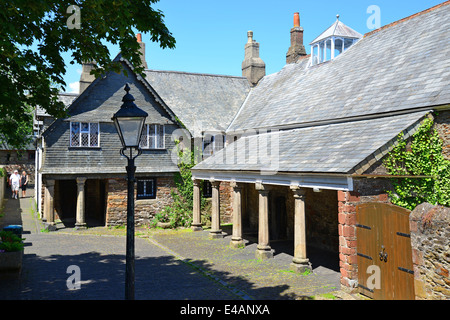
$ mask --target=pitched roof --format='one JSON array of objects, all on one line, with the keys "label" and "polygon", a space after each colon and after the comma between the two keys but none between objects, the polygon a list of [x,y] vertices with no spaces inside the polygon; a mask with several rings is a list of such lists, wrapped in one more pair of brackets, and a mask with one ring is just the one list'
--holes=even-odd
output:
[{"label": "pitched roof", "polygon": [[[127,73],[118,73],[110,71],[104,75],[95,79],[85,90],[74,99],[67,109],[71,121],[92,122],[108,122],[112,123],[111,117],[119,109],[122,104],[122,99],[125,93],[124,89],[125,83],[129,84],[131,88],[130,92],[133,96],[137,105],[149,113],[145,123],[169,123],[167,119],[168,117],[175,123],[175,114],[166,106],[152,87],[146,82],[142,76],[134,72],[134,67],[125,59],[119,53],[114,60],[122,64]],[[153,112],[158,108],[158,112]],[[61,96],[58,98],[63,101]]]},{"label": "pitched roof", "polygon": [[449,75],[450,65],[450,5],[443,5],[433,10],[398,23],[363,38],[334,60],[310,67],[310,58],[301,59],[298,63],[286,65],[280,72],[264,77],[256,88],[252,89],[246,101],[229,127],[228,132],[241,130],[285,126],[300,126],[333,119],[340,119],[398,111],[412,110],[418,108],[448,104],[450,100],[450,79]]},{"label": "pitched roof", "polygon": [[224,131],[234,117],[236,113],[242,105],[250,90],[250,86],[247,79],[243,77],[240,77],[167,71],[145,70],[146,76],[145,80],[151,85],[165,103],[177,116],[190,132],[196,136],[200,135],[202,131]]},{"label": "pitched roof", "polygon": [[310,173],[353,173],[365,161],[370,161],[372,156],[377,160],[387,153],[394,144],[399,133],[403,131],[405,138],[415,131],[427,112],[419,112],[396,116],[302,128],[248,136],[241,138],[195,166],[192,170],[237,171],[269,171],[293,173],[297,172]]},{"label": "pitched roof", "polygon": [[28,137],[32,140],[20,149],[18,149],[15,147],[10,146],[8,143],[2,140],[0,142],[0,150],[4,151],[5,150],[9,151],[18,150],[22,150],[20,151],[27,150],[36,150],[35,141],[34,137]]},{"label": "pitched roof", "polygon": [[[52,175],[67,174],[114,174],[123,173],[126,162],[125,158],[120,156],[121,145],[111,118],[120,107],[125,93],[124,88],[127,83],[131,88],[130,92],[135,99],[135,104],[148,113],[146,123],[166,124],[167,133],[165,141],[167,149],[161,150],[144,150],[142,155],[136,159],[137,173],[145,173],[150,174],[168,172],[177,172],[178,168],[171,158],[171,149],[174,143],[170,138],[170,133],[180,126],[173,120],[175,116],[162,102],[156,93],[141,76],[136,74],[129,64],[118,56],[117,60],[124,64],[126,73],[108,72],[105,76],[99,77],[90,84],[68,108],[69,117],[65,119],[57,119],[43,133],[46,145],[45,158],[40,173]],[[70,142],[70,126],[69,121],[100,122],[100,148],[69,148]]]},{"label": "pitched roof", "polygon": [[354,30],[343,23],[339,20],[337,19],[332,25],[315,39],[309,44],[313,44],[320,41],[333,36],[340,37],[348,38],[359,39],[363,37],[363,35]]},{"label": "pitched roof", "polygon": [[[78,93],[70,93],[62,92],[58,94],[58,100],[62,102],[65,106],[67,109],[72,103],[79,95]],[[36,116],[41,117],[50,117],[50,116],[42,107],[38,106],[36,108]]]}]

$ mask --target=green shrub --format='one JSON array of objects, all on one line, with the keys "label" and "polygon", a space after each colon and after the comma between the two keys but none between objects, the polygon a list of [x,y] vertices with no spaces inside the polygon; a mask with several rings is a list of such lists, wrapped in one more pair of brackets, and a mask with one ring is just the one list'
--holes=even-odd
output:
[{"label": "green shrub", "polygon": [[[171,191],[171,196],[174,201],[170,206],[166,206],[162,211],[156,214],[150,225],[151,227],[155,227],[158,222],[170,222],[171,228],[184,227],[190,227],[193,219],[193,185],[191,169],[195,164],[194,157],[194,152],[190,150],[190,154],[182,154],[179,150],[179,159],[184,159],[185,161],[178,162],[179,172],[175,173],[174,178],[176,189]],[[202,195],[201,198],[201,208],[204,208],[206,202]]]},{"label": "green shrub", "polygon": [[12,232],[10,231],[0,231],[0,251],[4,251],[9,252],[19,251],[23,250],[24,246],[23,240],[26,240],[22,238],[21,238]]}]

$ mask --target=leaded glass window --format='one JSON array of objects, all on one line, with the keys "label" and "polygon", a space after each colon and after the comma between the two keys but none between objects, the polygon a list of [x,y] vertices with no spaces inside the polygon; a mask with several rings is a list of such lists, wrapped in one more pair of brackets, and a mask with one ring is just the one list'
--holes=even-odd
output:
[{"label": "leaded glass window", "polygon": [[99,138],[100,132],[99,127],[99,123],[77,122],[70,122],[70,147],[99,147]]},{"label": "leaded glass window", "polygon": [[145,124],[142,133],[140,143],[140,147],[143,149],[165,149],[165,143],[164,139],[165,135],[164,125],[154,124]]}]

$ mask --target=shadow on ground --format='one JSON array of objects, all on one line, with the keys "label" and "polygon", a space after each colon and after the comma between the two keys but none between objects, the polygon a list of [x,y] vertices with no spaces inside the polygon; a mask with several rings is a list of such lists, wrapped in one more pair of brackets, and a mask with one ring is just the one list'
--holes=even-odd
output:
[{"label": "shadow on ground", "polygon": [[[0,300],[6,300],[10,299],[17,300],[119,300],[124,299],[125,281],[125,256],[113,254],[107,255],[94,252],[75,255],[53,255],[45,257],[39,257],[34,254],[24,254],[23,267],[20,273],[0,274]],[[247,296],[235,287],[229,286],[227,282],[236,283],[250,288],[254,285],[241,277],[237,277],[225,272],[212,271],[209,263],[199,260],[184,262],[170,256],[136,258],[135,273],[135,291],[136,299],[159,300],[234,300],[245,299]],[[288,299],[293,298],[282,294],[289,286],[279,286],[260,288],[251,291],[254,296],[269,296],[280,299]],[[71,266],[79,267],[80,273],[80,290],[69,290],[68,286],[74,287],[76,276]],[[218,279],[228,279],[226,283]]]},{"label": "shadow on ground", "polygon": [[[339,283],[339,277],[333,274],[303,276],[287,272],[288,266],[292,259],[291,251],[292,241],[277,241],[270,243],[275,252],[273,261],[260,262],[253,259],[256,243],[250,236],[244,249],[231,249],[229,245],[231,230],[224,229],[229,235],[222,240],[209,240],[207,231],[199,233],[178,231],[172,235],[166,234],[150,233],[150,239],[136,238],[135,290],[137,299],[156,300],[235,300],[239,299],[278,300],[308,299],[315,294],[334,291]],[[52,233],[42,233],[39,225],[28,212],[31,208],[21,208],[17,200],[8,199],[5,208],[7,214],[0,219],[0,226],[11,224],[24,224],[25,249],[21,273],[0,274],[0,300],[124,300],[125,284],[125,256],[126,240],[125,236],[112,235],[108,228],[89,228],[86,232],[74,231],[67,227]],[[314,257],[314,251],[310,251],[313,268],[326,267],[327,272],[336,267],[326,264],[328,260],[320,261]],[[76,266],[80,271],[80,290],[71,290],[67,287],[75,284],[76,276],[70,266]],[[108,236],[96,234],[99,230],[105,230]]]}]

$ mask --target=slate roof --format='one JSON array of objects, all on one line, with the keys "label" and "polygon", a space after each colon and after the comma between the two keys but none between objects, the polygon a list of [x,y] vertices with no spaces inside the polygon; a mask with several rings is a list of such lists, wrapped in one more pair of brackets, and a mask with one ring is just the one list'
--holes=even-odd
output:
[{"label": "slate roof", "polygon": [[[398,134],[403,131],[407,137],[416,130],[424,116],[436,106],[450,104],[450,7],[449,2],[440,6],[371,33],[334,60],[310,67],[310,56],[300,60],[296,63],[286,65],[280,72],[264,77],[252,91],[227,130],[231,134],[247,130],[272,130],[276,132],[244,137],[230,144],[219,152],[195,166],[192,170],[221,171],[248,171],[273,170],[277,172],[342,174],[361,173],[385,155],[392,148]],[[263,152],[259,158],[255,146],[275,143],[279,146],[270,153]]]},{"label": "slate roof", "polygon": [[250,90],[250,86],[247,79],[243,77],[191,73],[168,71],[146,70],[146,80],[158,94],[164,102],[177,116],[181,121],[194,136],[200,136],[201,131],[225,131],[231,121],[245,100]]},{"label": "slate roof", "polygon": [[[0,150],[5,151],[5,150],[10,151],[17,150],[17,148],[15,148],[9,145],[5,142],[4,141],[0,141]],[[33,137],[31,137],[33,140],[30,142],[25,146],[21,149],[19,150],[36,150],[36,148],[34,144],[34,141]]]},{"label": "slate roof", "polygon": [[[400,132],[404,131],[406,138],[416,129],[427,112],[419,112],[403,115],[318,126],[280,131],[244,137],[232,143],[212,156],[195,166],[193,170],[199,170],[268,171],[273,170],[278,172],[341,173],[353,173],[353,169],[362,162],[371,160],[372,155],[378,159],[389,151]],[[257,146],[269,146],[259,149]],[[385,145],[390,142],[389,146]]]},{"label": "slate roof", "polygon": [[[58,100],[64,103],[64,104],[66,108],[70,106],[75,99],[80,95],[76,93],[67,93],[63,92],[58,94]],[[50,117],[50,116],[44,109],[39,106],[37,106],[36,109],[36,116],[39,117]]]},{"label": "slate roof", "polygon": [[359,39],[363,37],[363,35],[354,30],[343,23],[339,20],[338,20],[334,23],[326,30],[309,44],[313,44],[333,36],[340,37],[348,38]]},{"label": "slate roof", "polygon": [[310,57],[305,58],[294,64],[288,64],[280,72],[264,77],[252,91],[229,128],[229,132],[240,130],[284,126],[306,125],[319,121],[352,117],[448,104],[450,99],[450,5],[446,4],[433,10],[400,22],[363,38],[335,59],[310,67]]},{"label": "slate roof", "polygon": [[[50,175],[77,174],[116,174],[125,172],[126,159],[120,155],[120,140],[111,118],[123,103],[122,99],[125,94],[124,88],[126,83],[131,87],[130,93],[135,97],[135,104],[148,113],[146,123],[159,124],[165,124],[165,149],[159,150],[143,150],[143,154],[136,159],[137,173],[144,173],[149,174],[178,172],[178,168],[171,158],[171,151],[174,147],[174,143],[171,137],[173,131],[180,127],[172,120],[172,116],[159,101],[157,96],[140,76],[136,75],[126,61],[122,61],[127,72],[127,76],[123,73],[110,72],[105,76],[98,78],[78,96],[68,108],[69,117],[65,119],[57,119],[43,134],[45,141],[45,150],[41,173]],[[70,121],[91,122],[99,122],[100,136],[99,148],[70,147]]]}]

